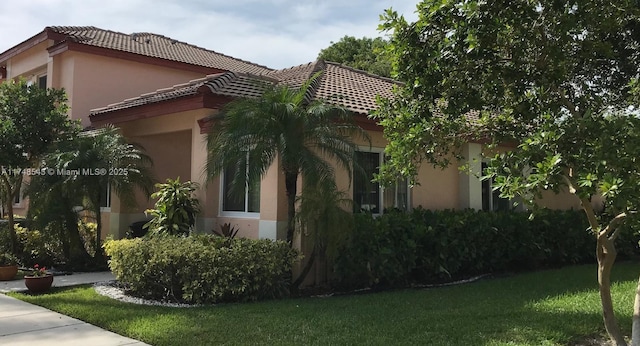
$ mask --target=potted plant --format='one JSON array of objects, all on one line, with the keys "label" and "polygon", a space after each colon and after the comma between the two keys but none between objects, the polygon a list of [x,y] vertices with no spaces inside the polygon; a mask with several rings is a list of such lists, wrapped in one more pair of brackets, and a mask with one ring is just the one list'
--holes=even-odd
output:
[{"label": "potted plant", "polygon": [[41,267],[36,263],[33,270],[29,274],[24,277],[26,286],[31,293],[39,293],[47,291],[51,287],[53,280],[53,275],[48,272],[45,267]]},{"label": "potted plant", "polygon": [[17,257],[9,253],[0,253],[0,281],[5,281],[14,279],[18,271],[18,261]]}]

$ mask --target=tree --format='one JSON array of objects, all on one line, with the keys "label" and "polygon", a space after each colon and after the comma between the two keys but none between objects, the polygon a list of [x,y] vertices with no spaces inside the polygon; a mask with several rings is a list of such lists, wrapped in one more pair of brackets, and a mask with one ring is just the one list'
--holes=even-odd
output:
[{"label": "tree", "polygon": [[292,244],[295,227],[295,205],[297,193],[297,183],[300,175],[312,181],[318,181],[325,177],[333,177],[333,168],[328,160],[332,160],[351,173],[354,153],[357,147],[351,139],[358,136],[368,138],[366,132],[352,122],[352,117],[344,108],[318,101],[308,102],[307,95],[311,84],[319,75],[317,74],[299,88],[294,88],[284,85],[265,84],[262,96],[258,98],[240,98],[229,103],[215,120],[213,127],[207,138],[207,146],[208,154],[206,168],[210,180],[229,167],[235,172],[232,179],[233,191],[244,191],[249,185],[259,181],[266,173],[268,168],[279,158],[279,169],[284,173],[288,212],[287,241]]},{"label": "tree", "polygon": [[353,214],[351,212],[351,206],[352,202],[343,191],[338,190],[333,179],[322,179],[321,181],[313,182],[307,180],[299,200],[299,209],[296,216],[297,220],[300,225],[300,231],[309,238],[312,245],[312,251],[298,278],[294,282],[292,286],[297,288],[304,281],[318,256],[319,262],[326,265],[327,253],[330,258],[336,258],[338,245],[342,243],[349,232],[354,226]]},{"label": "tree", "polygon": [[[135,192],[136,188],[140,189],[146,196],[150,196],[154,181],[150,169],[152,162],[139,145],[128,143],[125,137],[120,134],[119,129],[112,126],[108,126],[103,128],[82,132],[66,147],[47,158],[44,163],[48,169],[55,173],[55,177],[48,182],[51,192],[64,192],[61,197],[69,196],[74,203],[79,199],[84,210],[88,210],[95,216],[97,229],[95,243],[96,252],[95,256],[96,262],[101,262],[101,239],[102,229],[101,210],[102,202],[107,200],[108,195],[112,190],[118,196],[124,206],[131,206],[135,204]],[[76,196],[74,200],[71,196]]]},{"label": "tree", "polygon": [[25,80],[15,81],[11,80],[0,83],[0,164],[1,168],[0,177],[0,184],[4,193],[0,200],[7,210],[9,231],[13,252],[17,250],[17,238],[14,230],[13,201],[20,192],[23,180],[23,175],[37,173],[38,164],[41,157],[50,150],[59,141],[73,135],[78,129],[77,124],[68,119],[66,112],[67,108],[65,91],[56,89],[43,89],[35,85],[29,85]]},{"label": "tree", "polygon": [[[397,172],[414,177],[421,162],[426,161],[439,166],[447,166],[460,154],[460,145],[472,138],[489,140],[495,146],[506,141],[517,142],[518,148],[493,156],[487,175],[494,177],[503,197],[520,196],[534,204],[542,190],[567,190],[580,201],[596,240],[599,285],[605,328],[615,345],[626,344],[617,324],[610,295],[610,272],[616,256],[615,243],[623,224],[631,222],[640,204],[640,168],[635,156],[640,149],[637,84],[640,67],[640,3],[632,0],[613,1],[597,0],[557,1],[553,0],[477,1],[447,1],[425,0],[418,5],[419,20],[411,24],[391,9],[385,12],[381,29],[394,31],[389,48],[393,53],[393,66],[403,84],[394,99],[382,101],[378,116],[390,141],[387,151],[391,158],[383,169],[382,181]],[[634,317],[633,345],[640,345],[640,296],[637,294]],[[596,195],[604,199],[602,211],[594,207]],[[470,116],[479,111],[479,120]]]},{"label": "tree", "polygon": [[345,36],[337,42],[332,41],[330,46],[320,51],[318,58],[325,60],[339,63],[374,74],[385,77],[391,77],[391,64],[386,52],[388,42],[381,37],[371,38],[364,37],[359,39],[352,36]]}]

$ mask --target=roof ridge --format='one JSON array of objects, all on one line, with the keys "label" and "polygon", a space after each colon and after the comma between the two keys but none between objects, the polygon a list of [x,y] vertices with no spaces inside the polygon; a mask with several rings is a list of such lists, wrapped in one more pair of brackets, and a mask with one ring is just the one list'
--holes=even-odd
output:
[{"label": "roof ridge", "polygon": [[321,82],[325,74],[326,70],[326,62],[322,59],[316,59],[313,63],[312,61],[313,67],[310,73],[305,80],[309,81],[314,75],[318,74],[318,77],[311,81],[305,95],[307,102],[309,102],[314,99]]},{"label": "roof ridge", "polygon": [[[193,44],[166,36],[164,35],[151,32],[138,32],[126,33],[108,29],[104,29],[93,26],[49,26],[44,29],[50,29],[60,34],[71,37],[78,37],[80,36],[67,33],[64,31],[85,30],[92,30],[111,33],[124,36],[151,36],[169,41],[172,45],[177,43],[200,50],[216,54],[220,56],[257,67],[269,70],[270,72],[275,70],[265,65],[258,64],[250,61],[238,58],[222,53]],[[83,34],[82,37],[86,37]]]},{"label": "roof ridge", "polygon": [[388,77],[381,76],[376,74],[349,66],[341,63],[329,61],[325,61],[323,60],[325,64],[347,69],[364,75],[385,81],[390,82],[397,84],[405,84],[401,82],[392,78]]}]

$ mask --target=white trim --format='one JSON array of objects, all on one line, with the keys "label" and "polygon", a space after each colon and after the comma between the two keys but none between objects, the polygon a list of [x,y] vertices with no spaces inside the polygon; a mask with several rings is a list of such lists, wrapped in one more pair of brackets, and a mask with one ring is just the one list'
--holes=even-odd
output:
[{"label": "white trim", "polygon": [[[358,152],[369,153],[374,153],[379,154],[379,168],[384,163],[385,157],[385,148],[364,146],[358,146]],[[378,209],[379,209],[378,213],[374,213],[373,215],[380,215],[384,213],[385,190],[389,190],[380,185],[379,184]],[[407,206],[407,211],[411,210],[411,188],[409,185],[407,179],[407,198],[406,202]],[[394,197],[394,207],[398,205],[397,196],[397,186],[398,182],[396,180],[396,193]],[[352,198],[355,193],[352,188]],[[355,184],[353,184],[353,185],[355,189]]]},{"label": "white trim", "polygon": [[[244,211],[224,211],[225,188],[225,184],[226,176],[224,168],[219,176],[220,185],[219,192],[219,199],[218,216],[221,217],[242,218],[253,219],[260,219],[260,212],[251,212],[247,211],[249,208],[249,194],[248,181],[245,187],[244,198]],[[262,179],[260,179],[260,194],[262,194]],[[248,158],[248,151],[247,154],[247,171],[248,169],[248,165],[250,164]],[[258,208],[260,207],[258,204]]]},{"label": "white trim", "polygon": [[288,222],[284,221],[260,220],[258,228],[258,239],[269,239],[273,240],[286,239],[287,223]]}]

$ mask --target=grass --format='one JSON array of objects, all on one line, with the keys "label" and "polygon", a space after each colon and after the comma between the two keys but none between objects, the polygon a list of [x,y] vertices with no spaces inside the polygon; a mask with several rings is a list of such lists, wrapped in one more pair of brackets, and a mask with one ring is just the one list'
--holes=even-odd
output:
[{"label": "grass", "polygon": [[[595,264],[522,274],[510,277],[480,281],[475,283],[431,289],[402,290],[360,295],[325,298],[308,298],[240,304],[231,304],[193,308],[148,307],[118,302],[96,294],[92,288],[82,287],[55,290],[48,294],[33,296],[22,294],[10,294],[19,299],[54,310],[153,345],[246,345],[257,344],[280,345],[568,345],[589,336],[604,335],[595,275]],[[625,334],[629,335],[635,286],[639,272],[637,263],[617,263],[614,270],[612,292],[618,318]]]}]

